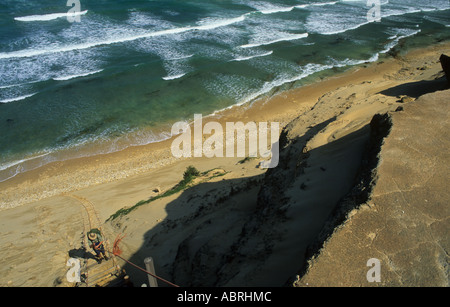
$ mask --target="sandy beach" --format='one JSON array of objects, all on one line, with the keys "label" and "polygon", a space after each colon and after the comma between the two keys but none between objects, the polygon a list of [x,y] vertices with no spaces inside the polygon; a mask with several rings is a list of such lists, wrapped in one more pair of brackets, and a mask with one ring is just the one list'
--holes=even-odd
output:
[{"label": "sandy beach", "polygon": [[[263,259],[254,259],[255,266],[238,272],[238,257],[245,257],[245,251],[240,250],[237,259],[223,259],[222,255],[231,255],[241,240],[251,218],[259,210],[257,199],[267,171],[257,166],[263,160],[258,158],[242,161],[243,157],[227,158],[173,158],[170,149],[173,138],[162,142],[128,148],[119,152],[52,163],[0,183],[0,246],[3,252],[0,258],[0,286],[75,286],[66,279],[68,258],[83,246],[87,223],[85,206],[88,204],[97,216],[97,221],[111,244],[119,233],[126,235],[120,244],[123,257],[141,266],[145,257],[153,256],[157,274],[180,285],[207,286],[281,286],[296,274],[310,237],[305,235],[303,245],[293,248],[290,244],[296,240],[298,223],[311,224],[311,236],[319,230],[330,211],[319,209],[289,211],[289,217],[277,234],[260,233],[262,239],[281,242],[259,252],[268,256]],[[443,43],[375,62],[361,65],[341,74],[300,88],[278,93],[272,97],[256,101],[249,106],[234,107],[204,119],[204,125],[208,120],[220,122],[280,122],[280,129],[288,127],[287,137],[302,136],[318,129],[322,131],[307,141],[308,151],[314,153],[312,164],[318,166],[303,187],[322,185],[330,189],[312,189],[300,195],[312,203],[327,203],[331,206],[351,188],[352,179],[359,166],[358,160],[366,138],[365,129],[375,114],[393,112],[425,94],[448,88],[438,56],[450,51],[450,43]],[[124,216],[106,222],[116,211],[169,190],[183,179],[183,173],[190,164],[201,172],[216,169],[220,170],[219,177],[207,173],[191,188],[143,205]],[[118,263],[125,269],[135,285],[147,282],[146,275],[118,259]],[[255,250],[261,247],[256,243],[247,245]],[[327,169],[327,176],[323,177],[323,169]],[[325,147],[327,151],[313,151]]]}]

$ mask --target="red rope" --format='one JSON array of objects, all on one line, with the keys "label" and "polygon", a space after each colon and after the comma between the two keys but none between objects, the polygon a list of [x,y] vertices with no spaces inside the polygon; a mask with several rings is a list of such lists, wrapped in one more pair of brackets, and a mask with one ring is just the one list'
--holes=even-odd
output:
[{"label": "red rope", "polygon": [[142,268],[127,260],[120,256],[121,252],[121,251],[118,245],[121,240],[125,237],[125,235],[120,238],[120,235],[118,235],[114,241],[113,250],[112,254],[118,257],[134,267],[144,272],[149,275],[162,281],[174,287],[179,287],[179,286],[168,281],[143,269]]},{"label": "red rope", "polygon": [[153,277],[158,279],[174,287],[179,287],[179,286],[168,281],[162,278],[147,271],[138,266],[131,262],[118,255],[114,255],[125,261],[131,265],[147,274],[152,276]]}]

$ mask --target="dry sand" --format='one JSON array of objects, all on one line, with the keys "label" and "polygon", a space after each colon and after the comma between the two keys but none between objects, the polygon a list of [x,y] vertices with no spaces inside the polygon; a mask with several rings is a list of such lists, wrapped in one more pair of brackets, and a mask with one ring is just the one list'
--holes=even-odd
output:
[{"label": "dry sand", "polygon": [[[247,218],[256,208],[256,198],[265,170],[257,167],[260,159],[254,159],[242,164],[236,163],[243,158],[195,158],[176,160],[170,154],[170,140],[159,143],[129,148],[120,152],[59,162],[55,162],[0,183],[0,247],[3,252],[0,258],[0,286],[72,286],[65,279],[70,251],[79,249],[82,245],[85,224],[83,203],[68,195],[81,197],[93,205],[100,221],[104,221],[120,208],[130,206],[153,195],[152,190],[157,187],[164,192],[180,181],[187,166],[192,164],[201,171],[217,168],[225,170],[228,174],[210,180],[184,192],[144,205],[123,218],[103,226],[110,241],[120,232],[127,234],[121,244],[123,256],[142,266],[143,258],[150,255],[155,258],[157,273],[169,280],[177,270],[177,280],[182,286],[194,278],[208,280],[208,274],[215,274],[205,269],[198,277],[199,272],[190,272],[188,260],[193,256],[180,254],[180,247],[189,239],[191,252],[195,254],[195,246],[204,247],[206,241],[217,253],[233,244],[232,240],[239,235]],[[448,43],[410,52],[406,56],[361,66],[335,77],[300,88],[281,93],[269,99],[257,101],[250,107],[234,107],[209,119],[221,122],[278,121],[281,128],[300,115],[305,117],[305,131],[313,121],[326,120],[333,116],[341,115],[339,119],[308,144],[313,149],[342,138],[366,125],[375,114],[394,110],[403,104],[398,96],[407,93],[413,100],[423,94],[440,89],[447,84],[442,79],[441,67],[438,60],[441,53],[448,53],[450,47]],[[145,282],[145,276],[129,268],[136,284]],[[343,160],[351,166],[352,155]],[[217,257],[203,261],[218,262]],[[313,108],[322,104],[319,112]],[[236,279],[231,285],[240,285]],[[189,238],[191,231],[196,237]],[[324,197],[326,193],[314,197]]]}]

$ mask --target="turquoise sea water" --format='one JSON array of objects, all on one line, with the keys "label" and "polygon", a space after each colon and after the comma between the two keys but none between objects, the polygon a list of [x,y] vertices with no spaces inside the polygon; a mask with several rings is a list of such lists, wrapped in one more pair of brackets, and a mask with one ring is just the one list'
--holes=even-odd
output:
[{"label": "turquoise sea water", "polygon": [[381,22],[368,22],[368,1],[285,0],[269,1],[235,0],[164,0],[130,1],[80,0],[79,22],[70,22],[66,15],[70,8],[65,0],[0,0],[0,181],[52,161],[90,154],[120,150],[129,145],[147,144],[169,137],[171,124],[180,120],[190,120],[195,113],[207,114],[238,104],[243,104],[282,89],[301,86],[322,75],[328,75],[359,64],[377,60],[395,47],[412,48],[450,39],[450,5],[448,0],[380,0]]}]

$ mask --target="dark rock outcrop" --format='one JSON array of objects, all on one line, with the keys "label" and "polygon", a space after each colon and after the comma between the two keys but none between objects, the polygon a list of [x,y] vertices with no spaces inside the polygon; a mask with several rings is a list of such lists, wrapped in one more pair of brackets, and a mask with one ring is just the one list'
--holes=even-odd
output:
[{"label": "dark rock outcrop", "polygon": [[450,84],[450,57],[446,55],[442,54],[440,57],[440,61],[443,69],[444,71],[449,84]]}]

